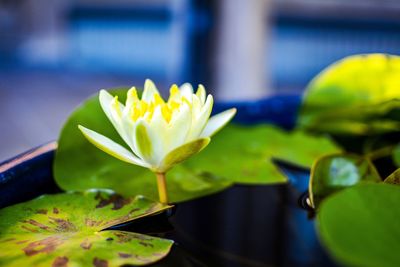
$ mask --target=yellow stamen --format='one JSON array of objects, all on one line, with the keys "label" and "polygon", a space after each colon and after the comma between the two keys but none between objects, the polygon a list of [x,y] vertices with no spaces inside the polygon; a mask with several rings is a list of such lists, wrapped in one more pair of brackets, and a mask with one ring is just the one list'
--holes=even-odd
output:
[{"label": "yellow stamen", "polygon": [[143,116],[148,110],[149,106],[145,101],[141,100],[139,104],[140,116]]},{"label": "yellow stamen", "polygon": [[179,92],[179,87],[175,84],[173,84],[170,89],[170,96],[176,96],[174,95],[179,94],[180,90]]},{"label": "yellow stamen", "polygon": [[154,103],[156,106],[164,104],[164,101],[161,96],[157,93],[153,95],[155,96],[154,97],[153,99]]},{"label": "yellow stamen", "polygon": [[146,116],[147,121],[149,121],[150,122],[152,118],[156,107],[154,103],[153,102],[149,102],[151,103],[148,105]]},{"label": "yellow stamen", "polygon": [[131,117],[134,122],[137,121],[137,120],[140,116],[140,112],[137,107],[132,107],[130,114]]},{"label": "yellow stamen", "polygon": [[170,87],[170,96],[168,102],[165,102],[159,93],[153,93],[153,99],[149,102],[147,102],[138,98],[137,92],[135,87],[132,87],[128,92],[128,97],[126,105],[131,109],[129,114],[132,120],[135,121],[142,117],[149,121],[151,120],[157,107],[160,107],[161,112],[164,119],[168,124],[171,120],[174,112],[180,108],[183,103],[185,103],[191,107],[192,105],[189,100],[184,97],[181,97],[179,87],[175,84]]},{"label": "yellow stamen", "polygon": [[168,102],[169,107],[171,111],[178,109],[180,106],[181,105],[177,102],[172,100],[173,101]]},{"label": "yellow stamen", "polygon": [[172,112],[169,108],[168,105],[164,104],[161,108],[161,111],[164,118],[167,122],[170,122],[172,116]]},{"label": "yellow stamen", "polygon": [[172,102],[171,101],[178,98],[180,94],[180,92],[179,87],[175,84],[173,84],[170,89],[170,95],[168,99],[168,102]]},{"label": "yellow stamen", "polygon": [[128,98],[129,100],[127,101],[132,101],[134,102],[139,101],[138,94],[137,96],[137,91],[135,87],[132,87],[128,92]]}]

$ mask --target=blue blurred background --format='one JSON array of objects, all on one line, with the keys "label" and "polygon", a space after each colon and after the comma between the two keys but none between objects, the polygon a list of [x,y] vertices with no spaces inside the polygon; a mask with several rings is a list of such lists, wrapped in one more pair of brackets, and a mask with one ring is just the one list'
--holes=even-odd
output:
[{"label": "blue blurred background", "polygon": [[400,54],[400,0],[221,0],[217,1],[195,0],[139,0],[135,1],[121,0],[0,0],[0,161],[36,145],[56,139],[63,122],[71,111],[85,98],[103,88],[122,86],[142,85],[145,78],[152,78],[164,93],[170,84],[186,82],[201,83],[221,101],[253,100],[275,94],[299,94],[314,75],[332,62],[351,54],[377,52]]}]

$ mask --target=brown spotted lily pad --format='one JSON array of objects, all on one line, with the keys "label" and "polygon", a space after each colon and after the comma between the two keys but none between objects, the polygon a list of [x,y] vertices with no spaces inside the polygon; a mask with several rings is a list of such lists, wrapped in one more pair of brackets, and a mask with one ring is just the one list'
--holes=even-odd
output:
[{"label": "brown spotted lily pad", "polygon": [[399,168],[396,170],[386,178],[385,177],[384,183],[396,185],[400,185],[400,168]]},{"label": "brown spotted lily pad", "polygon": [[95,191],[91,190],[83,193],[67,193],[43,196],[28,202],[19,204],[0,210],[0,266],[118,266],[126,264],[141,265],[149,264],[159,260],[166,256],[170,251],[173,241],[136,233],[114,230],[105,230],[109,227],[158,213],[170,207],[147,199],[140,196],[133,198],[126,198],[104,191]]}]

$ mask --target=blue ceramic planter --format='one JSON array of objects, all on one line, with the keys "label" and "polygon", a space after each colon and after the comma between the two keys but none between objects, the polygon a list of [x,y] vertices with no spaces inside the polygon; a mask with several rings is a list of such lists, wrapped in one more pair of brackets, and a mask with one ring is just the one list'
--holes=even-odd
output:
[{"label": "blue ceramic planter", "polygon": [[[170,255],[155,266],[279,266],[332,266],[332,262],[327,257],[317,240],[313,220],[308,219],[307,212],[299,207],[298,200],[307,189],[309,174],[307,170],[298,169],[280,164],[283,171],[288,175],[290,183],[286,185],[268,186],[235,186],[223,192],[178,205],[176,212],[169,220],[173,229],[165,235],[175,240],[177,244]],[[0,208],[33,198],[46,193],[53,193],[61,191],[54,182],[52,174],[52,163],[56,146],[54,142],[31,150],[0,164]],[[285,128],[293,128],[300,101],[300,96],[276,96],[258,101],[217,104],[214,111],[218,112],[232,106],[238,107],[238,113],[235,119],[237,123],[248,124],[263,122],[273,123]]]}]

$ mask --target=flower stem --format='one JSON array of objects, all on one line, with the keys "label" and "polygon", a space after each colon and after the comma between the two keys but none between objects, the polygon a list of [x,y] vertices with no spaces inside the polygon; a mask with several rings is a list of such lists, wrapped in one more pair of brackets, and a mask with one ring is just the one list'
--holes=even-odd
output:
[{"label": "flower stem", "polygon": [[157,183],[159,195],[159,199],[162,204],[168,204],[168,198],[166,182],[166,177],[165,173],[156,173],[157,179]]}]

